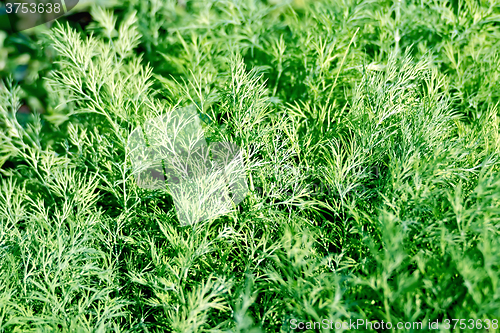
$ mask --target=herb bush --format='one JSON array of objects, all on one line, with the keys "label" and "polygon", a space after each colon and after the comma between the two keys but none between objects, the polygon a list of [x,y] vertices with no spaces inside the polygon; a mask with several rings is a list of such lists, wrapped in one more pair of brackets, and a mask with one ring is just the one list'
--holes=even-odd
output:
[{"label": "herb bush", "polygon": [[[500,134],[499,130],[500,6],[496,1],[307,1],[216,1],[126,0],[111,8],[91,7],[92,23],[85,27],[63,22],[34,30],[34,35],[24,40],[27,48],[37,51],[36,66],[28,80],[16,75],[28,54],[7,44],[25,37],[0,35],[0,165],[0,332],[95,332],[120,331],[147,332],[290,332],[291,321],[356,320],[427,323],[449,319],[500,320]],[[244,201],[229,214],[188,226],[180,226],[168,191],[142,189],[136,184],[126,145],[130,131],[156,115],[190,104],[196,106],[209,141],[235,141],[245,153],[249,191]],[[35,110],[23,118],[17,112],[23,104],[36,99],[43,113]]]}]

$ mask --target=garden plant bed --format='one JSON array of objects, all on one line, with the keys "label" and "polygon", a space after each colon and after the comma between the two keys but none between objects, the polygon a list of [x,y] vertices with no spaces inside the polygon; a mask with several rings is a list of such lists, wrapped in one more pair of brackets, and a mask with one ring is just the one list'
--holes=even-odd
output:
[{"label": "garden plant bed", "polygon": [[[496,1],[370,1],[366,0],[222,1],[124,0],[104,8],[92,3],[86,11],[17,33],[0,33],[0,332],[291,332],[382,331],[499,332],[500,308],[500,85],[500,4]],[[168,115],[195,115],[188,134],[202,133],[204,147],[227,149],[237,161],[234,168],[240,179],[205,205],[208,213],[195,220],[179,208],[203,202],[199,194],[182,201],[175,187],[184,180],[165,170],[165,161],[139,171],[140,162],[154,155],[143,152],[171,140],[156,133],[155,124],[167,124]],[[207,190],[197,178],[191,178],[189,190]],[[141,172],[150,172],[152,179],[141,178]]]}]

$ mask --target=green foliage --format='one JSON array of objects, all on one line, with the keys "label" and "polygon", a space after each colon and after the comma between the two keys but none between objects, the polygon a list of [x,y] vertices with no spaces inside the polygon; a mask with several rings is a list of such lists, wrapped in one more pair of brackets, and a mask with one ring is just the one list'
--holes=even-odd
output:
[{"label": "green foliage", "polygon": [[[500,6],[494,1],[256,1],[211,1],[127,0],[109,9],[92,6],[93,23],[81,30],[64,23],[37,30],[34,37],[46,53],[39,71],[34,68],[31,82],[15,76],[16,69],[25,60],[13,50],[14,37],[0,34],[0,302],[0,332],[42,331],[239,332],[292,331],[291,321],[356,320],[427,323],[449,319],[500,320],[500,159],[499,76]],[[180,226],[169,190],[147,190],[137,185],[126,139],[134,129],[148,120],[183,106],[196,106],[208,142],[228,141],[237,143],[244,153],[249,191],[244,201],[227,214],[189,226]],[[18,108],[36,98],[42,109],[22,119]],[[35,84],[43,93],[43,98],[31,93]]]}]

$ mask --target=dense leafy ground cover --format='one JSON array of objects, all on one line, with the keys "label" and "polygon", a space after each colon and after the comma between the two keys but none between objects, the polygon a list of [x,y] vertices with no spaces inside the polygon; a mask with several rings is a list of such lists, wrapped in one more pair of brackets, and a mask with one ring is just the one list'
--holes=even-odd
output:
[{"label": "dense leafy ground cover", "polygon": [[[42,26],[15,36],[0,32],[0,165],[0,331],[83,332],[87,331],[194,332],[291,332],[292,321],[357,320],[428,323],[448,319],[500,320],[500,134],[499,130],[500,6],[496,1],[272,1],[208,1],[128,0],[107,9],[93,6],[89,26],[65,19],[49,28]],[[189,226],[180,226],[168,191],[141,189],[136,183],[125,143],[131,131],[146,120],[177,107],[195,105],[202,116],[206,137],[213,141],[234,141],[245,151],[249,192],[244,201],[229,214]],[[489,332],[500,331],[491,321]]]}]

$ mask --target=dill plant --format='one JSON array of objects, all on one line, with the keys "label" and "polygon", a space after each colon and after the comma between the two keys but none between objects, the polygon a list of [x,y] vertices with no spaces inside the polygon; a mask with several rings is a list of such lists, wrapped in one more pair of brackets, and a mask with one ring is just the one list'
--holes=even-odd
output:
[{"label": "dill plant", "polygon": [[[290,332],[292,319],[305,322],[358,320],[427,323],[457,318],[480,320],[500,319],[499,252],[500,194],[498,97],[500,6],[494,1],[231,1],[127,0],[108,9],[92,6],[93,23],[83,30],[61,23],[37,36],[37,45],[51,51],[38,60],[54,70],[41,73],[44,113],[33,112],[25,122],[15,113],[30,96],[32,82],[11,77],[17,68],[1,68],[0,103],[0,331],[106,332],[111,331],[156,332]],[[221,216],[187,226],[180,223],[169,188],[140,188],[127,140],[138,125],[185,107],[195,108],[208,143],[233,142],[241,148],[249,191],[244,200]],[[14,37],[2,38],[2,46]]]}]

